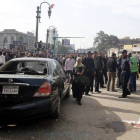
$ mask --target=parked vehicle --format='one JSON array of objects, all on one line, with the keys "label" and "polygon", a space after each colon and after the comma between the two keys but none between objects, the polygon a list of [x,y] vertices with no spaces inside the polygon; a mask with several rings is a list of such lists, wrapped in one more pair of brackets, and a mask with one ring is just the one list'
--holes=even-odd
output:
[{"label": "parked vehicle", "polygon": [[60,114],[60,110],[61,100],[62,100],[64,96],[69,98],[70,92],[69,76],[65,74],[65,73],[61,65],[56,60],[44,58],[18,58],[9,61],[0,68],[0,124],[4,122],[8,123],[9,122],[15,122],[40,116],[45,115],[50,115],[54,118],[58,118]]}]

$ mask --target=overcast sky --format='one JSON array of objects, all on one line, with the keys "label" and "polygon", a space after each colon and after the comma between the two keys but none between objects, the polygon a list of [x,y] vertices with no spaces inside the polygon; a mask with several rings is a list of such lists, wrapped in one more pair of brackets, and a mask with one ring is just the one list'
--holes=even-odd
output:
[{"label": "overcast sky", "polygon": [[[94,38],[97,32],[101,31],[101,30],[110,35],[111,34],[118,36],[118,38],[122,38],[126,36],[130,36],[132,38],[140,38],[140,0],[47,0],[51,4],[55,4],[55,6],[52,10],[52,15],[50,20],[47,13],[48,9],[48,4],[42,5],[41,24],[39,24],[39,39],[45,42],[45,36],[47,28],[52,25],[58,28],[59,36],[71,36],[69,37],[80,36],[85,37],[85,39],[71,39],[72,44],[75,43],[77,48],[82,47],[80,48],[90,47],[92,46]],[[15,29],[19,31],[24,32],[31,31],[36,29],[36,7],[44,0],[0,0],[0,31],[3,31],[5,29]]]}]

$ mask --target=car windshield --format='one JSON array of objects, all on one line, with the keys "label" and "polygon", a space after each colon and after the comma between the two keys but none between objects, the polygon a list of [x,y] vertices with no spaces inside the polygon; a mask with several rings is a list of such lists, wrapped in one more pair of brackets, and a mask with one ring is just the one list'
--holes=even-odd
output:
[{"label": "car windshield", "polygon": [[45,75],[48,74],[48,64],[45,60],[44,62],[40,61],[10,61],[10,62],[6,64],[2,67],[1,66],[0,73],[6,74],[10,73],[8,74],[26,74],[31,75],[29,74],[34,75],[41,75],[39,74],[43,75],[41,74]]}]

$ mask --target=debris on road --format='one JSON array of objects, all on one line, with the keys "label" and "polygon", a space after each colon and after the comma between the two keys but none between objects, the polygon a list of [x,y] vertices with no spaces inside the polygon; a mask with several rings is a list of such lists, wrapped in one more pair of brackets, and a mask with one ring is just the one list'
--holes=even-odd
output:
[{"label": "debris on road", "polygon": [[139,128],[140,130],[140,120],[138,121],[133,121],[125,120],[121,122],[126,123],[133,125],[134,128]]}]

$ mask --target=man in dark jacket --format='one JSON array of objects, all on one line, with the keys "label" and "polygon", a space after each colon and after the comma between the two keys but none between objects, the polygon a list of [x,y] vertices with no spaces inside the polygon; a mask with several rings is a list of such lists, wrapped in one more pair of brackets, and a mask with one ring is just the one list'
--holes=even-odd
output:
[{"label": "man in dark jacket", "polygon": [[104,77],[104,72],[106,65],[106,64],[103,58],[103,54],[100,52],[99,58],[101,62],[102,66],[102,73],[100,73],[100,88],[106,88],[104,85],[104,80],[103,75]]},{"label": "man in dark jacket", "polygon": [[[107,66],[106,68],[107,62],[107,58],[106,60],[104,53],[102,58],[104,63],[103,74],[103,75],[105,79],[105,80],[106,85],[108,80],[107,75]],[[104,80],[103,81],[104,83]]]},{"label": "man in dark jacket", "polygon": [[114,88],[116,75],[117,63],[116,58],[116,54],[114,53],[112,53],[112,57],[108,59],[110,60],[107,61],[107,67],[108,75],[107,90],[108,91],[109,91],[110,85],[111,81],[112,82],[111,91],[113,92],[117,92]]},{"label": "man in dark jacket", "polygon": [[99,59],[98,54],[95,50],[94,55],[94,59],[93,57],[95,68],[95,74],[96,72],[95,77],[95,92],[96,92],[100,93],[99,88],[100,76],[102,73],[102,62],[100,58]]},{"label": "man in dark jacket", "polygon": [[86,93],[85,94],[90,96],[89,93],[91,87],[91,91],[93,94],[93,82],[95,71],[94,62],[92,58],[92,54],[90,50],[88,53],[88,57],[84,58],[86,59],[83,59],[82,63],[86,66],[86,68],[85,72],[86,76],[90,78],[90,85],[88,86],[86,86]]}]

